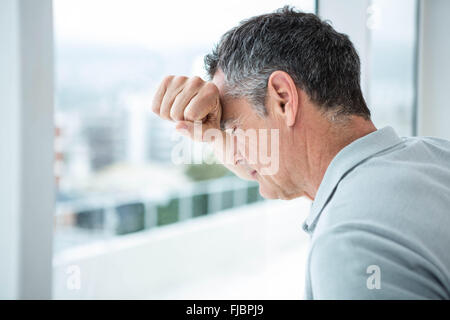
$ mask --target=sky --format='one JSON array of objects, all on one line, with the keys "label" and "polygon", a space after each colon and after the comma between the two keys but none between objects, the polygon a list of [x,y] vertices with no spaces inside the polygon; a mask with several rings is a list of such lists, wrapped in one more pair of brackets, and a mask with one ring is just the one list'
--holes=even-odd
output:
[{"label": "sky", "polygon": [[195,45],[210,45],[217,42],[222,34],[235,25],[241,20],[258,14],[270,12],[286,4],[295,3],[296,8],[311,12],[314,8],[315,0],[300,0],[288,2],[277,0],[228,0],[224,1],[204,0],[178,1],[126,0],[54,0],[54,12],[56,39],[61,42],[82,43],[97,43],[112,45],[120,45],[129,44],[143,46],[150,48],[183,47]]}]

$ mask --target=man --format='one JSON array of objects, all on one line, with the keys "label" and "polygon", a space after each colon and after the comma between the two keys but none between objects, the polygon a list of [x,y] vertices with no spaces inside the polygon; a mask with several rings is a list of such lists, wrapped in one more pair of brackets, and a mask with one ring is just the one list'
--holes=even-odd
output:
[{"label": "man", "polygon": [[[258,180],[261,195],[267,198],[291,199],[304,196],[313,200],[310,214],[302,226],[311,237],[306,276],[306,299],[450,299],[450,146],[448,141],[431,138],[400,138],[390,126],[376,130],[360,89],[360,62],[356,51],[346,35],[338,33],[327,23],[314,16],[285,7],[273,13],[250,18],[224,34],[216,48],[204,60],[211,79],[208,83],[197,77],[166,77],[155,95],[152,110],[163,118],[177,122],[177,129],[195,139],[212,142],[219,158],[241,178]],[[263,173],[268,164],[250,160],[250,147],[262,148],[260,139],[246,144],[245,131],[262,129],[275,130],[279,135],[279,145],[268,150],[279,157],[279,166],[275,172]],[[201,122],[201,135],[195,135],[195,124]],[[236,142],[230,146],[221,142],[230,137]],[[204,134],[209,130],[219,131],[221,136]],[[226,161],[228,154],[233,154],[231,163]]]}]

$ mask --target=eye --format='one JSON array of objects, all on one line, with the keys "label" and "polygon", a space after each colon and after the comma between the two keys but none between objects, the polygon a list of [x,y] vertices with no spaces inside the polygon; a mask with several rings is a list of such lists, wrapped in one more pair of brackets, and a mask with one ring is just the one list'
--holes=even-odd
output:
[{"label": "eye", "polygon": [[231,127],[233,128],[228,128],[224,131],[227,131],[225,132],[231,135],[235,134],[236,128],[237,127]]}]

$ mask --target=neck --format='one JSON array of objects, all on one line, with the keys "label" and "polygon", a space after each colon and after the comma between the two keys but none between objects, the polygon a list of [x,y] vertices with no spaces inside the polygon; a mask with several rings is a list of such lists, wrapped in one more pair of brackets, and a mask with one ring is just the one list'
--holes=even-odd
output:
[{"label": "neck", "polygon": [[346,146],[356,140],[372,132],[377,130],[372,121],[363,118],[358,116],[351,116],[342,123],[335,123],[328,120],[323,115],[319,113],[305,119],[299,129],[302,143],[301,152],[302,157],[303,187],[306,196],[312,200],[314,200],[325,173],[329,165],[338,152]]}]

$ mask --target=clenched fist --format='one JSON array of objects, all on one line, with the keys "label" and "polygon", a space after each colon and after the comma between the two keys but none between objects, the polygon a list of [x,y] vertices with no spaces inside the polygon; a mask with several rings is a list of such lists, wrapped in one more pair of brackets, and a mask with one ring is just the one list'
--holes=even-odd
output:
[{"label": "clenched fist", "polygon": [[[211,129],[215,129],[220,130],[220,122],[222,115],[222,107],[220,103],[219,91],[216,85],[211,82],[206,82],[199,77],[194,77],[190,78],[183,76],[166,76],[160,85],[153,99],[152,110],[162,118],[167,120],[176,121],[178,130],[182,129],[187,131],[192,139],[203,141],[203,135],[206,130]],[[202,124],[202,131],[200,135],[194,135],[194,124]]]}]

